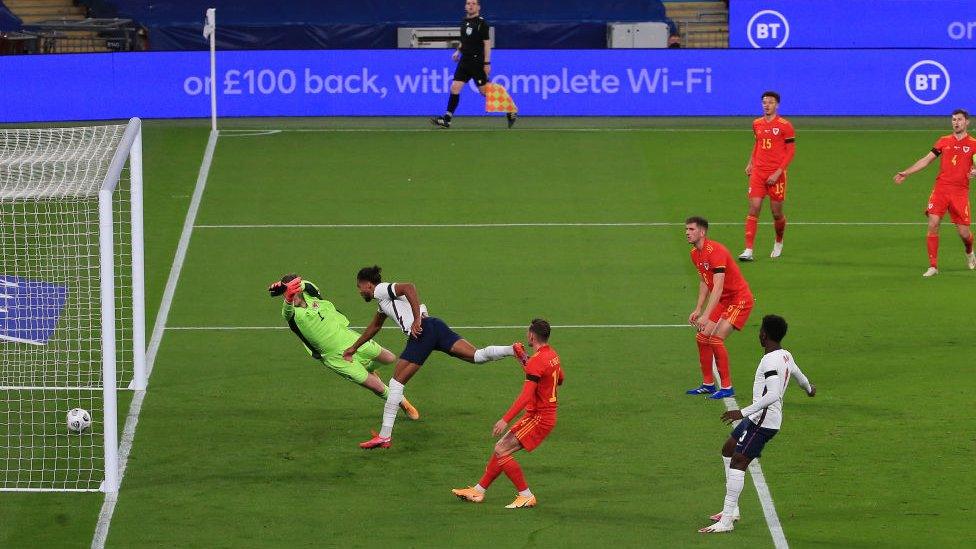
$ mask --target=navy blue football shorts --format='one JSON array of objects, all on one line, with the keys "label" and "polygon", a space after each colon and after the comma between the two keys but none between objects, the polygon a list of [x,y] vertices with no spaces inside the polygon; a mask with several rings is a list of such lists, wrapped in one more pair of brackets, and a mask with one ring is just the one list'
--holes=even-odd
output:
[{"label": "navy blue football shorts", "polygon": [[422,366],[432,352],[437,350],[448,354],[454,344],[462,338],[440,319],[435,317],[424,317],[421,322],[422,330],[421,334],[417,339],[409,335],[407,345],[401,354],[400,358]]},{"label": "navy blue football shorts", "polygon": [[759,458],[766,443],[770,440],[778,433],[778,429],[771,429],[759,427],[747,418],[743,418],[740,422],[733,430],[730,436],[736,439],[736,443],[735,452],[754,459]]}]

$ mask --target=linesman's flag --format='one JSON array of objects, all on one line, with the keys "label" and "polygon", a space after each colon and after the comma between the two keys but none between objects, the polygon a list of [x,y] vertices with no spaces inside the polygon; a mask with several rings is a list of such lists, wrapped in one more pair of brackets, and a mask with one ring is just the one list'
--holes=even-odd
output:
[{"label": "linesman's flag", "polygon": [[493,83],[486,84],[486,103],[485,108],[486,112],[493,112],[516,113],[518,112],[516,105],[507,91],[503,86]]}]

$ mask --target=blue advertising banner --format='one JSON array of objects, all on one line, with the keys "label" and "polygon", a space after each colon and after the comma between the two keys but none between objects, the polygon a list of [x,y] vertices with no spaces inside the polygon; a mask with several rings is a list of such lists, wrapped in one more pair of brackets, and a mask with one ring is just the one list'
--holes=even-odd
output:
[{"label": "blue advertising banner", "polygon": [[730,3],[729,24],[729,47],[734,48],[976,48],[976,2],[968,0],[735,0]]},{"label": "blue advertising banner", "polygon": [[42,345],[46,343],[55,330],[61,311],[66,303],[67,287],[41,281],[29,280],[18,277],[0,275],[0,340]]},{"label": "blue advertising banner", "polygon": [[[958,50],[500,50],[494,52],[492,80],[507,88],[524,116],[620,115],[624,116],[757,115],[761,92],[770,88],[782,93],[784,115],[935,115],[971,105],[976,79],[972,51]],[[454,67],[446,50],[327,50],[323,51],[239,51],[218,53],[218,115],[223,117],[272,116],[427,115],[443,112]],[[148,52],[140,53],[15,56],[0,57],[0,122],[149,118],[208,117],[210,111],[208,54],[204,52]],[[471,87],[462,97],[459,115],[483,114],[484,102]]]}]

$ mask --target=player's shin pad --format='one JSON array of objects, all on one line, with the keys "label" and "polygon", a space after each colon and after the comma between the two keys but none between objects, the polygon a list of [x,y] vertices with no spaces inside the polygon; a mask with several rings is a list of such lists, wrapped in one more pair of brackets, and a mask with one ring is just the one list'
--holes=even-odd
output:
[{"label": "player's shin pad", "polygon": [[486,112],[493,112],[516,113],[518,112],[516,105],[507,91],[503,86],[493,83],[488,83],[486,86],[485,100],[486,98],[485,109]]}]

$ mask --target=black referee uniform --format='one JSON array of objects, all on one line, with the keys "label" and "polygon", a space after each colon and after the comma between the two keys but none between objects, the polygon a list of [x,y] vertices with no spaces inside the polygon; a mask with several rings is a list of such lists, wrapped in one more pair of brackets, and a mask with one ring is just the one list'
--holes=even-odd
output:
[{"label": "black referee uniform", "polygon": [[481,16],[463,19],[460,26],[460,46],[461,58],[456,69],[453,80],[467,83],[473,78],[478,87],[485,85],[488,80],[484,67],[485,58],[484,42],[490,39],[490,27],[488,22]]},{"label": "black referee uniform", "polygon": [[[480,16],[465,18],[460,25],[460,58],[452,80],[465,83],[473,79],[480,89],[488,83],[488,77],[485,70],[485,41],[490,40],[490,25],[484,18]],[[434,117],[430,120],[434,125],[448,129],[460,99],[460,94],[451,93],[445,114],[441,117]],[[514,119],[510,117],[509,128]]]}]

